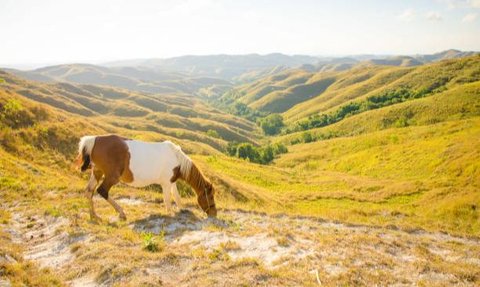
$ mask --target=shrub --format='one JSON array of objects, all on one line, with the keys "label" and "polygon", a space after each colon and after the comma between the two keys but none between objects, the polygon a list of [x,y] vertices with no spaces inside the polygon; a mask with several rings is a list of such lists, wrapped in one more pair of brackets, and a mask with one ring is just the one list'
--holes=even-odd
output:
[{"label": "shrub", "polygon": [[226,149],[226,153],[231,156],[236,156],[237,154],[237,150],[239,143],[235,141],[231,142],[229,142]]},{"label": "shrub", "polygon": [[237,150],[237,157],[244,159],[248,159],[247,158],[252,162],[258,162],[259,156],[259,154],[257,150],[252,144],[248,143],[242,143],[238,145]]},{"label": "shrub", "polygon": [[263,147],[256,147],[249,143],[242,143],[230,142],[227,147],[226,153],[231,156],[235,156],[243,159],[247,159],[252,162],[263,164],[267,164],[274,160],[276,155],[288,152],[288,150],[284,144],[278,143],[272,145],[268,145]]},{"label": "shrub", "polygon": [[274,157],[273,149],[271,146],[267,146],[259,151],[259,159],[260,163],[268,163],[272,161],[273,161]]},{"label": "shrub", "polygon": [[272,145],[274,154],[276,155],[279,154],[283,154],[288,152],[288,150],[286,146],[284,144],[280,143],[277,143]]},{"label": "shrub", "polygon": [[282,116],[278,114],[271,114],[266,117],[259,120],[258,123],[266,135],[274,135],[279,133],[281,129],[284,125]]},{"label": "shrub", "polygon": [[305,143],[309,143],[313,141],[314,140],[311,133],[309,132],[304,132],[302,135],[303,142]]}]

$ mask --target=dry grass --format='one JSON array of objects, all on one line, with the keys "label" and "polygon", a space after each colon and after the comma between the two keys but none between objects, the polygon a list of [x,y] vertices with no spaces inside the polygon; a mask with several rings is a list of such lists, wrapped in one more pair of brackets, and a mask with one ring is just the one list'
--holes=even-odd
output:
[{"label": "dry grass", "polygon": [[[456,75],[448,85],[448,90],[431,97],[361,114],[317,131],[321,133],[329,129],[344,133],[342,137],[289,147],[289,152],[276,159],[272,165],[259,165],[222,155],[219,151],[231,140],[267,141],[258,135],[255,124],[214,110],[199,100],[183,95],[166,95],[160,98],[105,87],[37,84],[3,74],[0,89],[0,104],[10,103],[8,116],[1,108],[0,135],[0,196],[2,200],[0,214],[0,273],[14,285],[53,286],[75,283],[120,286],[276,285],[317,286],[316,271],[324,286],[377,285],[401,283],[409,285],[479,285],[479,271],[480,198],[479,193],[480,123],[478,117],[478,83],[463,84],[474,76],[475,69],[467,59],[465,73],[459,72],[453,60],[427,68],[387,68],[371,67],[354,76],[348,71],[336,75],[345,79],[331,84],[324,92],[325,100],[312,109],[321,109],[372,93],[388,82],[410,83],[415,88],[422,88],[421,76],[438,68],[443,75],[453,69]],[[147,140],[173,140],[181,144],[215,185],[217,204],[220,209],[218,221],[206,221],[189,189],[182,184],[181,191],[189,211],[172,215],[164,214],[163,197],[158,187],[136,189],[121,185],[114,187],[111,194],[124,208],[129,221],[121,222],[109,204],[99,197],[95,198],[97,213],[104,219],[101,223],[90,222],[83,193],[88,175],[79,173],[71,166],[78,138],[85,134],[119,133],[129,137]],[[265,93],[265,101],[273,99],[267,92],[284,86],[296,87],[321,82],[324,76],[289,72],[272,76],[268,85],[255,87],[255,93]],[[62,253],[45,255],[55,265],[42,269],[45,260],[30,255],[57,244]],[[408,126],[401,128],[379,124],[410,112],[414,113]],[[285,137],[266,140],[285,141]],[[120,110],[125,104],[133,108]],[[335,93],[345,88],[343,95]],[[291,98],[283,98],[288,105]]]}]

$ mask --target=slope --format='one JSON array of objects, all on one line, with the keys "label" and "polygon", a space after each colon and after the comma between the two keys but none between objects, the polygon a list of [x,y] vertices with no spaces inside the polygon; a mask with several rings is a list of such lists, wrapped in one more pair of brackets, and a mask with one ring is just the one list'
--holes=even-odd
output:
[{"label": "slope", "polygon": [[66,83],[43,84],[43,83],[25,81],[6,73],[1,73],[3,82],[0,87],[4,93],[8,93],[20,98],[27,98],[62,110],[66,112],[80,116],[86,116],[90,120],[104,123],[134,132],[142,131],[153,132],[167,138],[175,138],[205,143],[218,150],[222,150],[229,140],[254,142],[254,136],[257,129],[255,125],[249,122],[221,112],[205,105],[197,98],[182,94],[155,96],[142,94],[119,89],[90,85],[74,85]]},{"label": "slope", "polygon": [[24,71],[9,69],[8,71],[17,75],[31,80],[47,82],[66,82],[80,84],[84,84],[103,85],[117,87],[145,93],[194,93],[199,89],[213,85],[230,86],[230,82],[215,78],[199,76],[195,75],[189,76],[175,72],[164,72],[157,70],[139,67],[104,67],[86,64],[67,64],[41,68],[30,71]]}]

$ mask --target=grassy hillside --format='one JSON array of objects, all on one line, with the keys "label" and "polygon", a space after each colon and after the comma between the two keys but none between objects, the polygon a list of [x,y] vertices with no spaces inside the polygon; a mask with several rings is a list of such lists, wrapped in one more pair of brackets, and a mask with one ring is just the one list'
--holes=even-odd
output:
[{"label": "grassy hillside", "polygon": [[[237,141],[256,142],[254,137],[257,132],[257,127],[249,122],[221,112],[205,105],[198,99],[184,94],[164,95],[149,95],[108,87],[89,85],[75,85],[64,83],[45,84],[36,82],[29,82],[5,73],[1,74],[4,81],[2,88],[3,92],[45,104],[79,116],[86,116],[89,120],[108,124],[125,130],[129,130],[133,133],[138,131],[153,132],[165,138],[175,138],[205,143],[218,150],[222,150],[225,146],[227,141]],[[213,130],[219,136],[213,137],[208,132]]]},{"label": "grassy hillside", "polygon": [[[433,94],[471,82],[478,81],[480,76],[480,57],[476,55],[470,57],[448,60],[415,67],[395,67],[362,63],[346,71],[334,72],[310,72],[303,70],[288,70],[236,88],[224,94],[219,100],[224,102],[228,99],[238,102],[247,104],[250,108],[268,112],[282,113],[287,123],[293,124],[306,119],[310,116],[335,113],[349,105],[360,105],[364,104],[371,105],[368,101],[390,101],[383,105],[389,105],[420,97],[427,97]],[[373,107],[366,110],[379,107]]]},{"label": "grassy hillside", "polygon": [[209,168],[231,188],[241,190],[248,199],[244,203],[234,205],[256,209],[265,209],[274,212],[282,211],[297,214],[314,215],[337,220],[378,225],[393,225],[408,228],[422,228],[430,230],[441,230],[466,235],[480,235],[479,213],[480,197],[478,191],[480,187],[480,142],[479,117],[473,119],[455,121],[425,126],[386,130],[353,137],[341,138],[291,146],[288,153],[277,159],[274,167],[246,164],[241,161],[218,156],[201,158]]},{"label": "grassy hillside", "polygon": [[[78,85],[63,83],[44,84],[25,81],[8,74],[2,74],[2,106],[19,104],[16,117],[26,123],[5,122],[2,132],[4,152],[35,158],[37,152],[44,154],[52,150],[64,167],[74,155],[76,140],[85,133],[119,133],[132,137],[153,140],[170,139],[181,143],[187,151],[197,154],[194,158],[218,186],[220,202],[223,206],[315,215],[341,220],[379,225],[390,224],[407,227],[418,227],[474,235],[479,234],[476,192],[478,188],[478,120],[480,113],[477,56],[413,68],[374,66],[360,66],[344,72],[312,73],[300,70],[283,71],[257,82],[237,87],[234,101],[255,104],[258,100],[269,99],[270,92],[258,99],[250,98],[249,91],[261,92],[275,87],[295,94],[319,83],[325,86],[323,95],[306,101],[294,107],[309,103],[313,109],[332,111],[346,101],[367,99],[369,95],[397,87],[405,87],[412,90],[430,89],[428,96],[416,98],[351,115],[324,127],[298,132],[267,138],[261,137],[254,123],[218,111],[197,98],[181,94],[161,95],[147,95],[119,89],[86,84]],[[259,165],[220,154],[228,142],[280,142],[290,145],[288,153],[280,156],[269,166]],[[435,210],[428,213],[423,206],[428,202]],[[471,211],[464,213],[466,202],[471,202]]]},{"label": "grassy hillside", "polygon": [[371,110],[363,113],[347,117],[343,120],[333,124],[324,127],[311,129],[307,131],[300,131],[276,137],[275,141],[291,144],[303,142],[306,140],[313,141],[337,137],[354,136],[371,132],[392,128],[401,128],[411,126],[428,125],[446,121],[450,121],[480,116],[480,104],[479,100],[480,88],[480,83],[476,82],[463,85],[435,94],[430,97],[412,100],[383,108]]},{"label": "grassy hillside", "polygon": [[[376,224],[392,224],[410,227],[414,226],[463,234],[479,234],[478,218],[479,160],[480,73],[479,56],[472,56],[411,68],[364,65],[339,73],[312,73],[300,70],[285,71],[239,87],[223,96],[237,102],[245,103],[254,108],[261,103],[272,110],[290,101],[291,105],[283,115],[289,125],[282,135],[269,138],[273,142],[281,142],[288,145],[289,152],[276,160],[273,167],[250,166],[221,157],[208,158],[209,166],[221,174],[230,185],[242,190],[253,200],[252,206],[303,214],[315,214],[335,219]],[[340,110],[343,115],[319,128],[308,128],[304,131],[289,130],[314,112],[328,115],[339,115]],[[309,83],[333,78],[332,83],[317,96],[304,101]],[[368,103],[365,108],[348,112],[345,108],[356,103]],[[402,91],[399,98],[393,91]],[[296,100],[300,100],[300,104],[292,105]],[[232,170],[231,165],[239,166]]]},{"label": "grassy hillside", "polygon": [[[480,235],[480,57],[468,57],[416,67],[392,67],[362,64],[347,70],[316,72],[299,69],[278,71],[260,80],[243,84],[227,92],[224,86],[209,83],[199,90],[202,97],[180,92],[151,94],[92,83],[76,84],[61,82],[42,83],[26,80],[0,71],[0,251],[0,270],[14,285],[61,286],[92,275],[91,282],[108,285],[159,285],[158,275],[148,273],[153,265],[167,282],[175,282],[178,275],[191,284],[213,284],[212,276],[236,282],[257,282],[259,277],[274,285],[317,285],[311,277],[300,275],[313,266],[327,266],[325,261],[342,262],[350,269],[336,274],[321,270],[322,281],[332,285],[356,285],[360,276],[366,282],[398,282],[397,254],[391,250],[413,250],[413,263],[399,261],[401,266],[413,266],[419,278],[408,281],[429,285],[440,274],[448,274],[450,282],[478,285],[478,239]],[[118,133],[131,138],[155,141],[171,140],[180,144],[215,185],[220,226],[204,221],[192,192],[183,182],[179,184],[183,199],[190,211],[172,216],[164,214],[160,187],[137,189],[122,185],[115,186],[111,193],[127,211],[128,222],[112,221],[114,210],[103,200],[96,200],[97,211],[107,220],[96,225],[88,220],[87,202],[82,195],[89,175],[82,174],[72,166],[79,137],[88,134]],[[262,135],[254,122],[222,112],[203,101],[206,97],[211,102],[223,100],[224,108],[246,103],[258,119],[265,115],[254,108],[266,111],[283,111],[288,133],[272,136]],[[249,249],[237,242],[245,240],[252,246],[271,241],[275,252],[300,245],[316,246],[315,253],[309,253],[296,262],[277,257],[275,269],[259,259],[236,259],[230,256]],[[222,152],[232,142],[285,143],[289,152],[277,156],[271,165],[261,165],[226,155]],[[60,254],[71,256],[73,260],[51,268],[40,268],[24,257],[46,239],[59,238]],[[303,131],[294,131],[300,122],[313,120],[313,114],[340,115],[339,110],[344,112],[335,122]],[[212,246],[176,244],[173,238],[188,239],[191,234],[207,234],[198,240]],[[448,255],[469,254],[469,262],[462,257],[450,262],[436,253],[439,241]],[[347,250],[348,259],[341,259],[338,254],[325,256],[324,250],[337,250]],[[40,229],[43,233],[31,241],[23,235]],[[358,258],[366,258],[373,271],[357,264]],[[200,279],[192,283],[191,270],[198,271]],[[180,80],[194,89],[199,88],[187,78]],[[348,105],[359,108],[348,113],[344,107]],[[434,270],[436,274],[426,276],[424,270]],[[348,238],[341,243],[350,247],[340,246],[338,238]],[[474,239],[454,238],[445,233]],[[369,254],[359,253],[363,248],[370,250]],[[379,267],[388,270],[379,275]],[[147,251],[152,245],[158,252]],[[292,249],[299,256],[305,252]],[[257,249],[248,256],[257,256]]]},{"label": "grassy hillside", "polygon": [[153,69],[138,67],[105,67],[86,64],[69,64],[65,65],[51,66],[30,71],[10,70],[8,71],[27,79],[45,82],[53,82],[58,81],[79,84],[86,84],[101,85],[117,87],[145,93],[192,93],[202,88],[214,85],[231,85],[229,81],[208,77],[195,75],[189,76],[175,72],[165,72]]}]

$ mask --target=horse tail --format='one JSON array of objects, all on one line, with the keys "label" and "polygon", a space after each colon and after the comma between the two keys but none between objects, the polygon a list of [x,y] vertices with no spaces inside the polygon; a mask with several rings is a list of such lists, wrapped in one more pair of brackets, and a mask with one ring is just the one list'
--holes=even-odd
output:
[{"label": "horse tail", "polygon": [[173,170],[173,175],[170,180],[172,183],[174,182],[179,178],[187,179],[189,177],[192,166],[192,161],[181,149],[181,147],[169,141],[165,141],[168,145],[174,154],[178,162],[178,166],[176,166]]},{"label": "horse tail", "polygon": [[80,166],[81,163],[81,170],[82,172],[86,171],[89,167],[91,162],[91,155],[95,142],[96,136],[85,136],[80,139],[79,144],[78,154],[77,161]]}]

